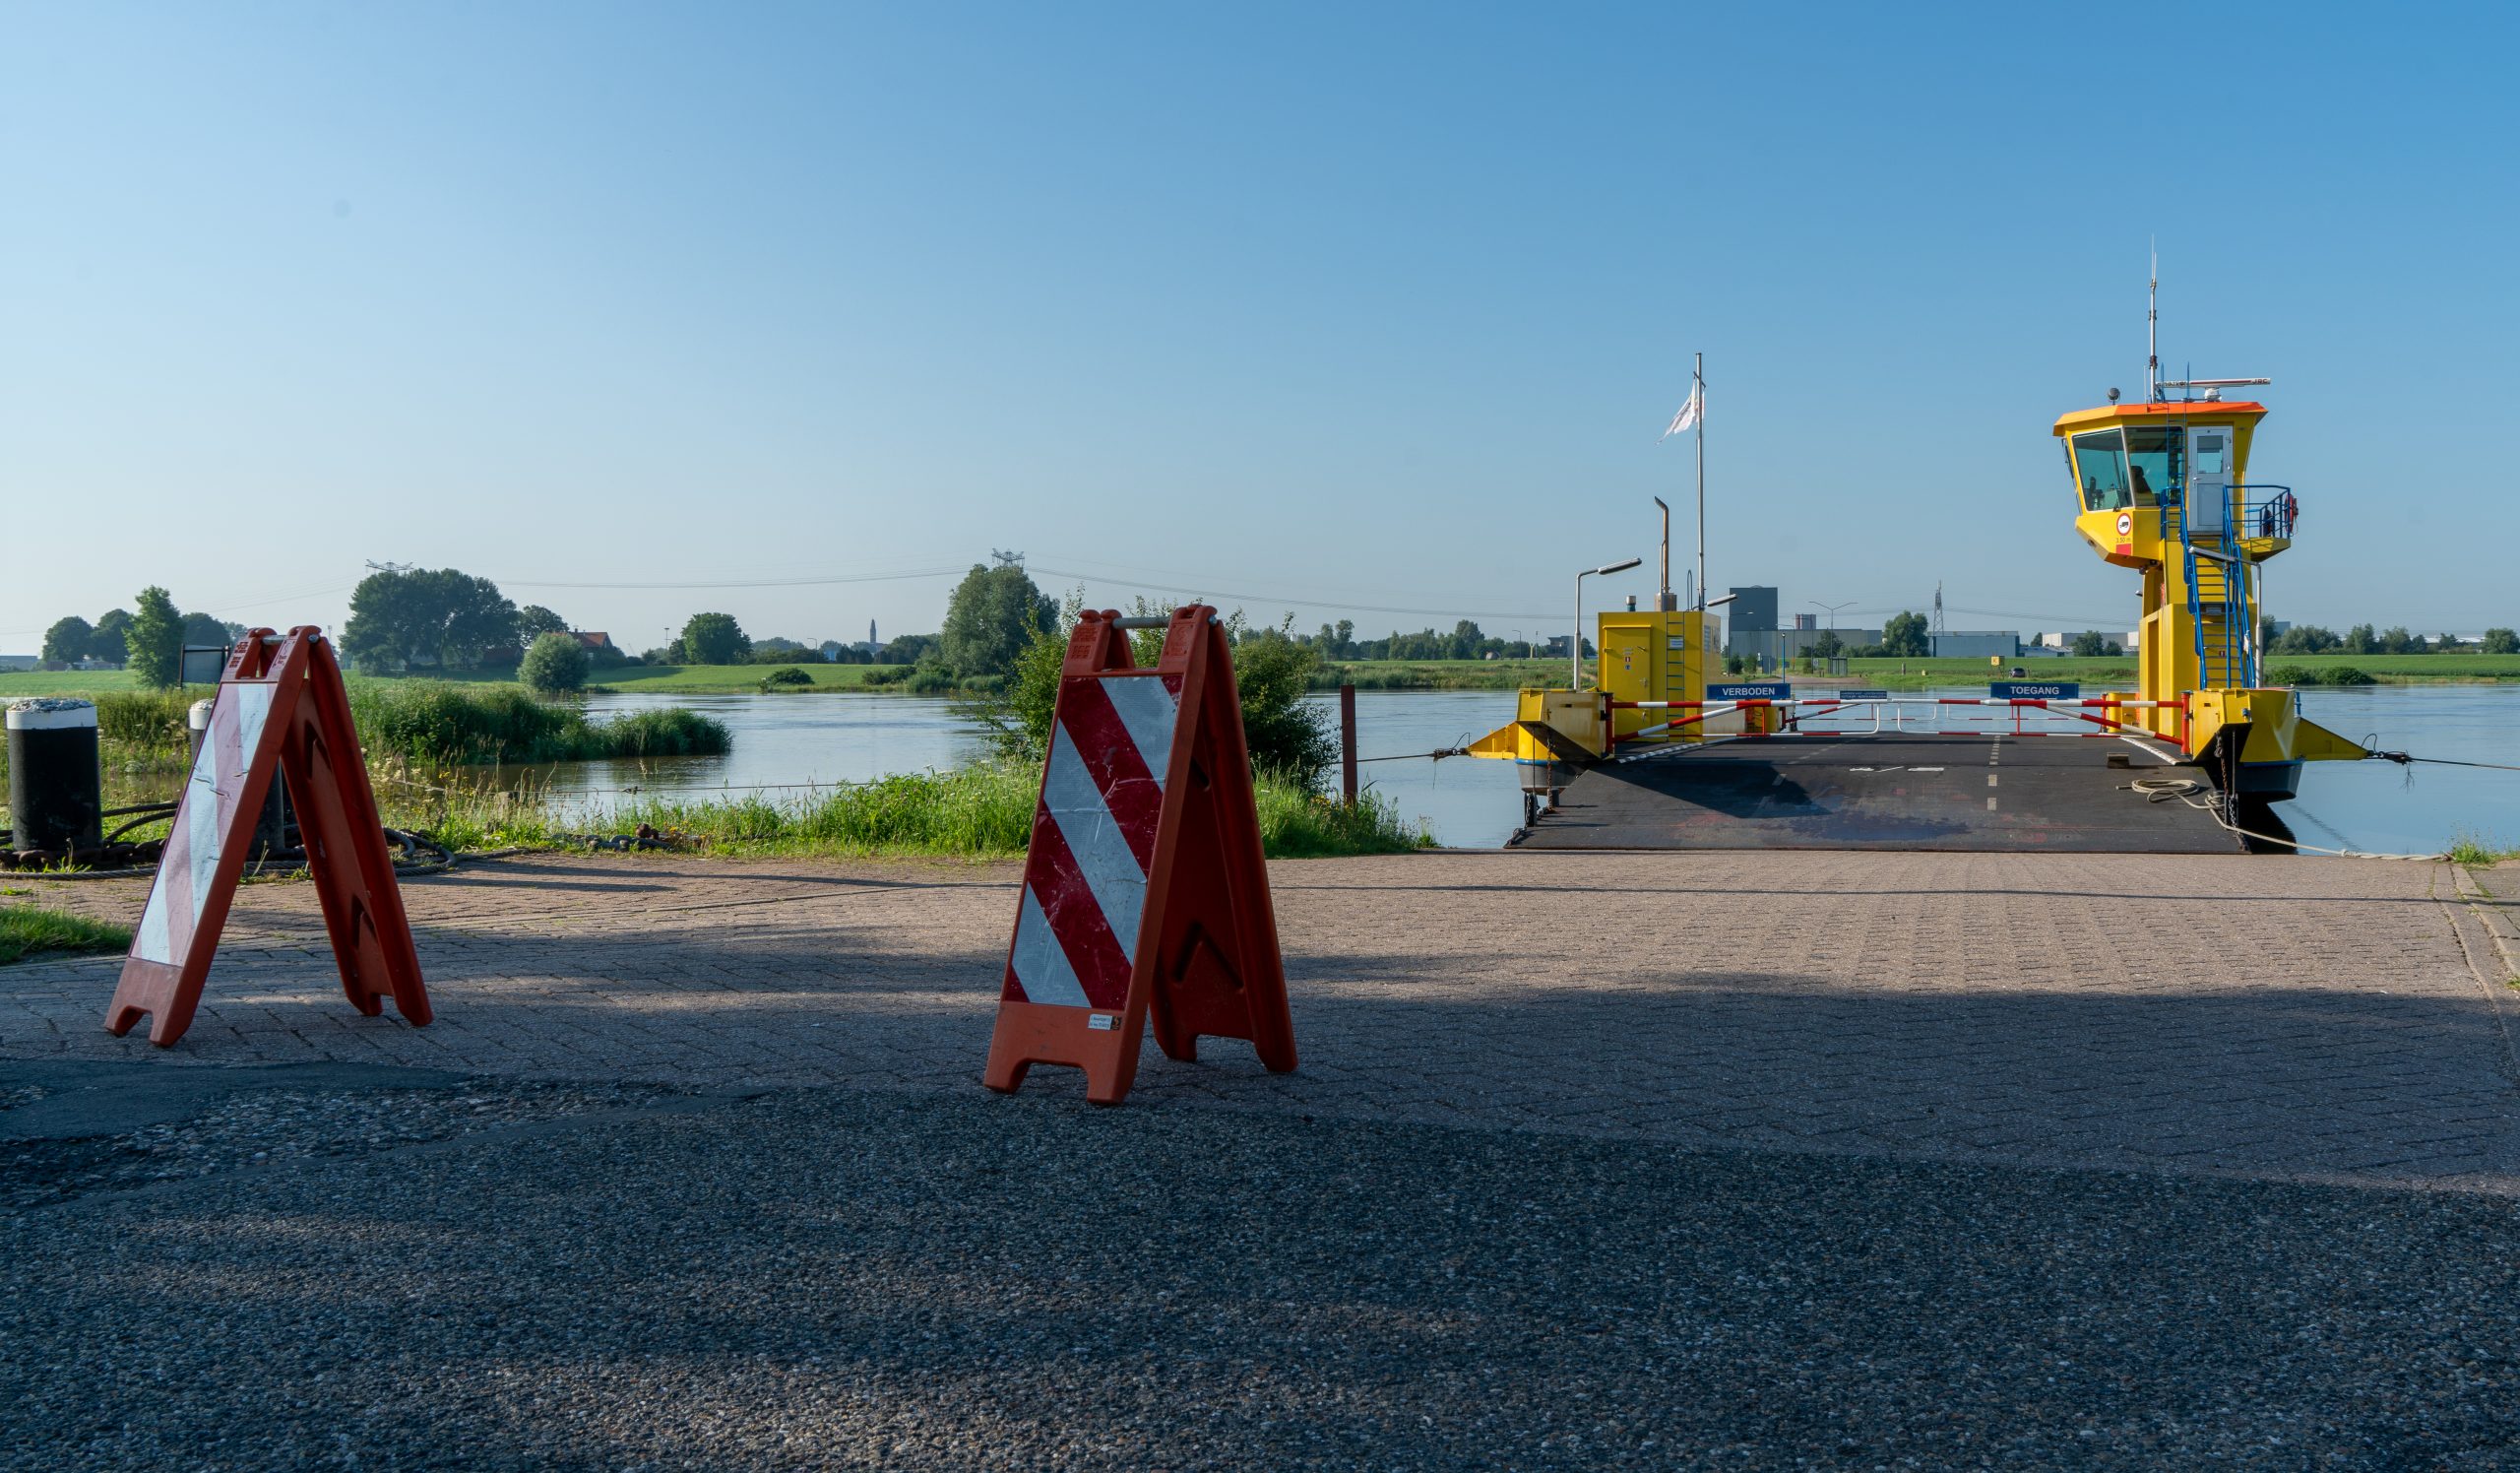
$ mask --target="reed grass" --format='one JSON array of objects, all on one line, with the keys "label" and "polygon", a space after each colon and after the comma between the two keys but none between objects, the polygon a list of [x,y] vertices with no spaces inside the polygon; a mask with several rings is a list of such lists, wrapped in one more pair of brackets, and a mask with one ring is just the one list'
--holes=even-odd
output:
[{"label": "reed grass", "polygon": [[[560,802],[544,789],[480,791],[458,784],[432,783],[391,764],[374,774],[386,824],[420,831],[456,851],[562,847],[584,836],[631,833],[646,825],[677,843],[721,855],[913,858],[977,861],[1020,857],[1029,843],[1040,774],[1031,764],[991,763],[953,771],[896,775],[871,782],[776,794],[730,794],[724,797],[628,796],[581,818],[562,819]],[[1402,823],[1395,805],[1370,794],[1353,810],[1288,784],[1263,778],[1256,791],[1263,849],[1273,859],[1402,853],[1429,845],[1428,836]]]},{"label": "reed grass", "polygon": [[205,691],[180,689],[102,692],[94,696],[100,741],[120,742],[139,747],[183,747],[188,741],[188,709]]},{"label": "reed grass", "polygon": [[724,724],[681,707],[637,711],[592,720],[575,704],[540,701],[518,686],[462,684],[430,679],[351,679],[348,696],[362,745],[371,755],[389,754],[429,765],[499,763],[528,764],[572,760],[724,754],[732,743]]}]

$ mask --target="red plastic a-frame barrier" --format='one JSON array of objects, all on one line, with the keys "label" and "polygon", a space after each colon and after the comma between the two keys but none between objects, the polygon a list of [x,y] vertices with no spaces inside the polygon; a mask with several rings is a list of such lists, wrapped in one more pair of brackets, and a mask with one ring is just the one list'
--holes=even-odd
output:
[{"label": "red plastic a-frame barrier", "polygon": [[208,732],[184,791],[152,891],[108,1010],[105,1027],[118,1037],[151,1014],[150,1042],[166,1048],[182,1037],[193,1017],[275,771],[284,776],[346,994],[357,1011],[374,1017],[388,994],[409,1023],[425,1026],[432,1014],[337,660],[318,629],[304,625],[282,637],[255,629],[235,646],[219,686]]},{"label": "red plastic a-frame barrier", "polygon": [[1147,1023],[1167,1057],[1193,1059],[1200,1035],[1249,1040],[1267,1069],[1286,1073],[1297,1062],[1230,652],[1213,608],[1194,604],[1171,614],[1156,667],[1136,667],[1124,621],[1114,610],[1083,614],[1067,649],[984,1084],[1011,1093],[1035,1062],[1081,1066],[1094,1103],[1117,1104],[1131,1087]]}]

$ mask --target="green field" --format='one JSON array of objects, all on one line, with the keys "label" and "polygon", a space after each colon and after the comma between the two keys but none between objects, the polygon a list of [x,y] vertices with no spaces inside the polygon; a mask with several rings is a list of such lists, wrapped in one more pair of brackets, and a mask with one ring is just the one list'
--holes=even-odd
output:
[{"label": "green field", "polygon": [[[1836,683],[1899,690],[1919,690],[1932,687],[1980,685],[1991,679],[2010,679],[2016,667],[2024,672],[2019,679],[2079,682],[2097,690],[2113,687],[2133,688],[2138,674],[2134,661],[2124,657],[2092,659],[2025,657],[1994,666],[1985,659],[1849,659],[1847,674]],[[1818,683],[1830,677],[1801,674],[1798,669],[1783,676],[1803,683]]]},{"label": "green field", "polygon": [[[2116,685],[2132,689],[2138,675],[2133,658],[2063,658],[2024,657],[1993,666],[1985,660],[1850,660],[1845,683],[1903,689],[1982,683],[1991,678],[2011,678],[2010,671],[2020,668],[2026,680],[2077,681],[2098,687]],[[2316,672],[2351,667],[2371,675],[2377,683],[2487,683],[2520,679],[2520,656],[2447,655],[2270,655],[2263,660],[2268,671],[2289,666]],[[1793,677],[1808,681],[1819,677],[1796,674]]]},{"label": "green field", "polygon": [[[1995,666],[1984,659],[1850,659],[1847,675],[1836,677],[1791,669],[1781,676],[1804,685],[1846,684],[1903,690],[1982,684],[2020,669],[2024,679],[2079,682],[2096,688],[2134,688],[2138,671],[2132,658],[2021,657]],[[1314,689],[1334,689],[1346,678],[1363,689],[1513,689],[1524,686],[1563,687],[1568,673],[1563,660],[1486,662],[1349,662],[1325,665],[1314,672]],[[2384,684],[2470,683],[2520,680],[2520,656],[2447,655],[2362,655],[2267,656],[2267,669],[2294,666],[2310,671],[2352,666]],[[1755,676],[1716,674],[1714,678],[1749,679]],[[1589,660],[1584,671],[1588,684],[1594,675]]]},{"label": "green field", "polygon": [[139,687],[129,671],[66,672],[0,672],[0,699],[65,695],[85,696],[108,692],[129,691]]}]

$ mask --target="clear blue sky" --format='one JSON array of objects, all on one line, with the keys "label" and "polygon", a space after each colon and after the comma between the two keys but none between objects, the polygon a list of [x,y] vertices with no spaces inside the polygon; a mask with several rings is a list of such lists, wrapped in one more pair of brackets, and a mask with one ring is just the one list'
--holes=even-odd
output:
[{"label": "clear blue sky", "polygon": [[161,581],[183,606],[261,623],[337,622],[366,558],[464,567],[640,649],[701,608],[733,611],[753,633],[822,638],[935,628],[948,578],[690,589],[620,586],[926,574],[1021,548],[1054,590],[1090,573],[1094,601],[1187,588],[1306,626],[1347,613],[1368,634],[1475,615],[1492,631],[1563,629],[1572,568],[1635,554],[1646,568],[1596,587],[1651,595],[1655,492],[1687,508],[1688,451],[1655,438],[1708,354],[1711,581],[1781,584],[1787,608],[1852,601],[1851,623],[1947,592],[1958,627],[2128,624],[2135,587],[2076,540],[2051,418],[2142,381],[2144,249],[2160,235],[2166,362],[2275,378],[2253,477],[2298,487],[2301,540],[2269,580],[2275,616],[2461,629],[2520,621],[2514,474],[2496,439],[2519,390],[2511,8],[1409,7],[536,5],[10,5],[0,11],[0,651]]}]

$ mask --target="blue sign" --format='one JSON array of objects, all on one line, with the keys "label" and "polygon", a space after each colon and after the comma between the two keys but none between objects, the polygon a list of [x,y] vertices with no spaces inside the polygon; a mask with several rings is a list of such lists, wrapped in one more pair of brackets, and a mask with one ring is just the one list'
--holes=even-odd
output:
[{"label": "blue sign", "polygon": [[1993,681],[1989,683],[1990,696],[2001,699],[2043,699],[2055,700],[2080,698],[2079,682]]},{"label": "blue sign", "polygon": [[1706,699],[1710,701],[1782,700],[1791,698],[1790,681],[1761,681],[1734,683],[1709,683],[1706,688]]},{"label": "blue sign", "polygon": [[1852,702],[1860,701],[1883,701],[1889,699],[1889,692],[1885,689],[1859,688],[1842,688],[1836,692],[1836,698],[1842,701]]}]

